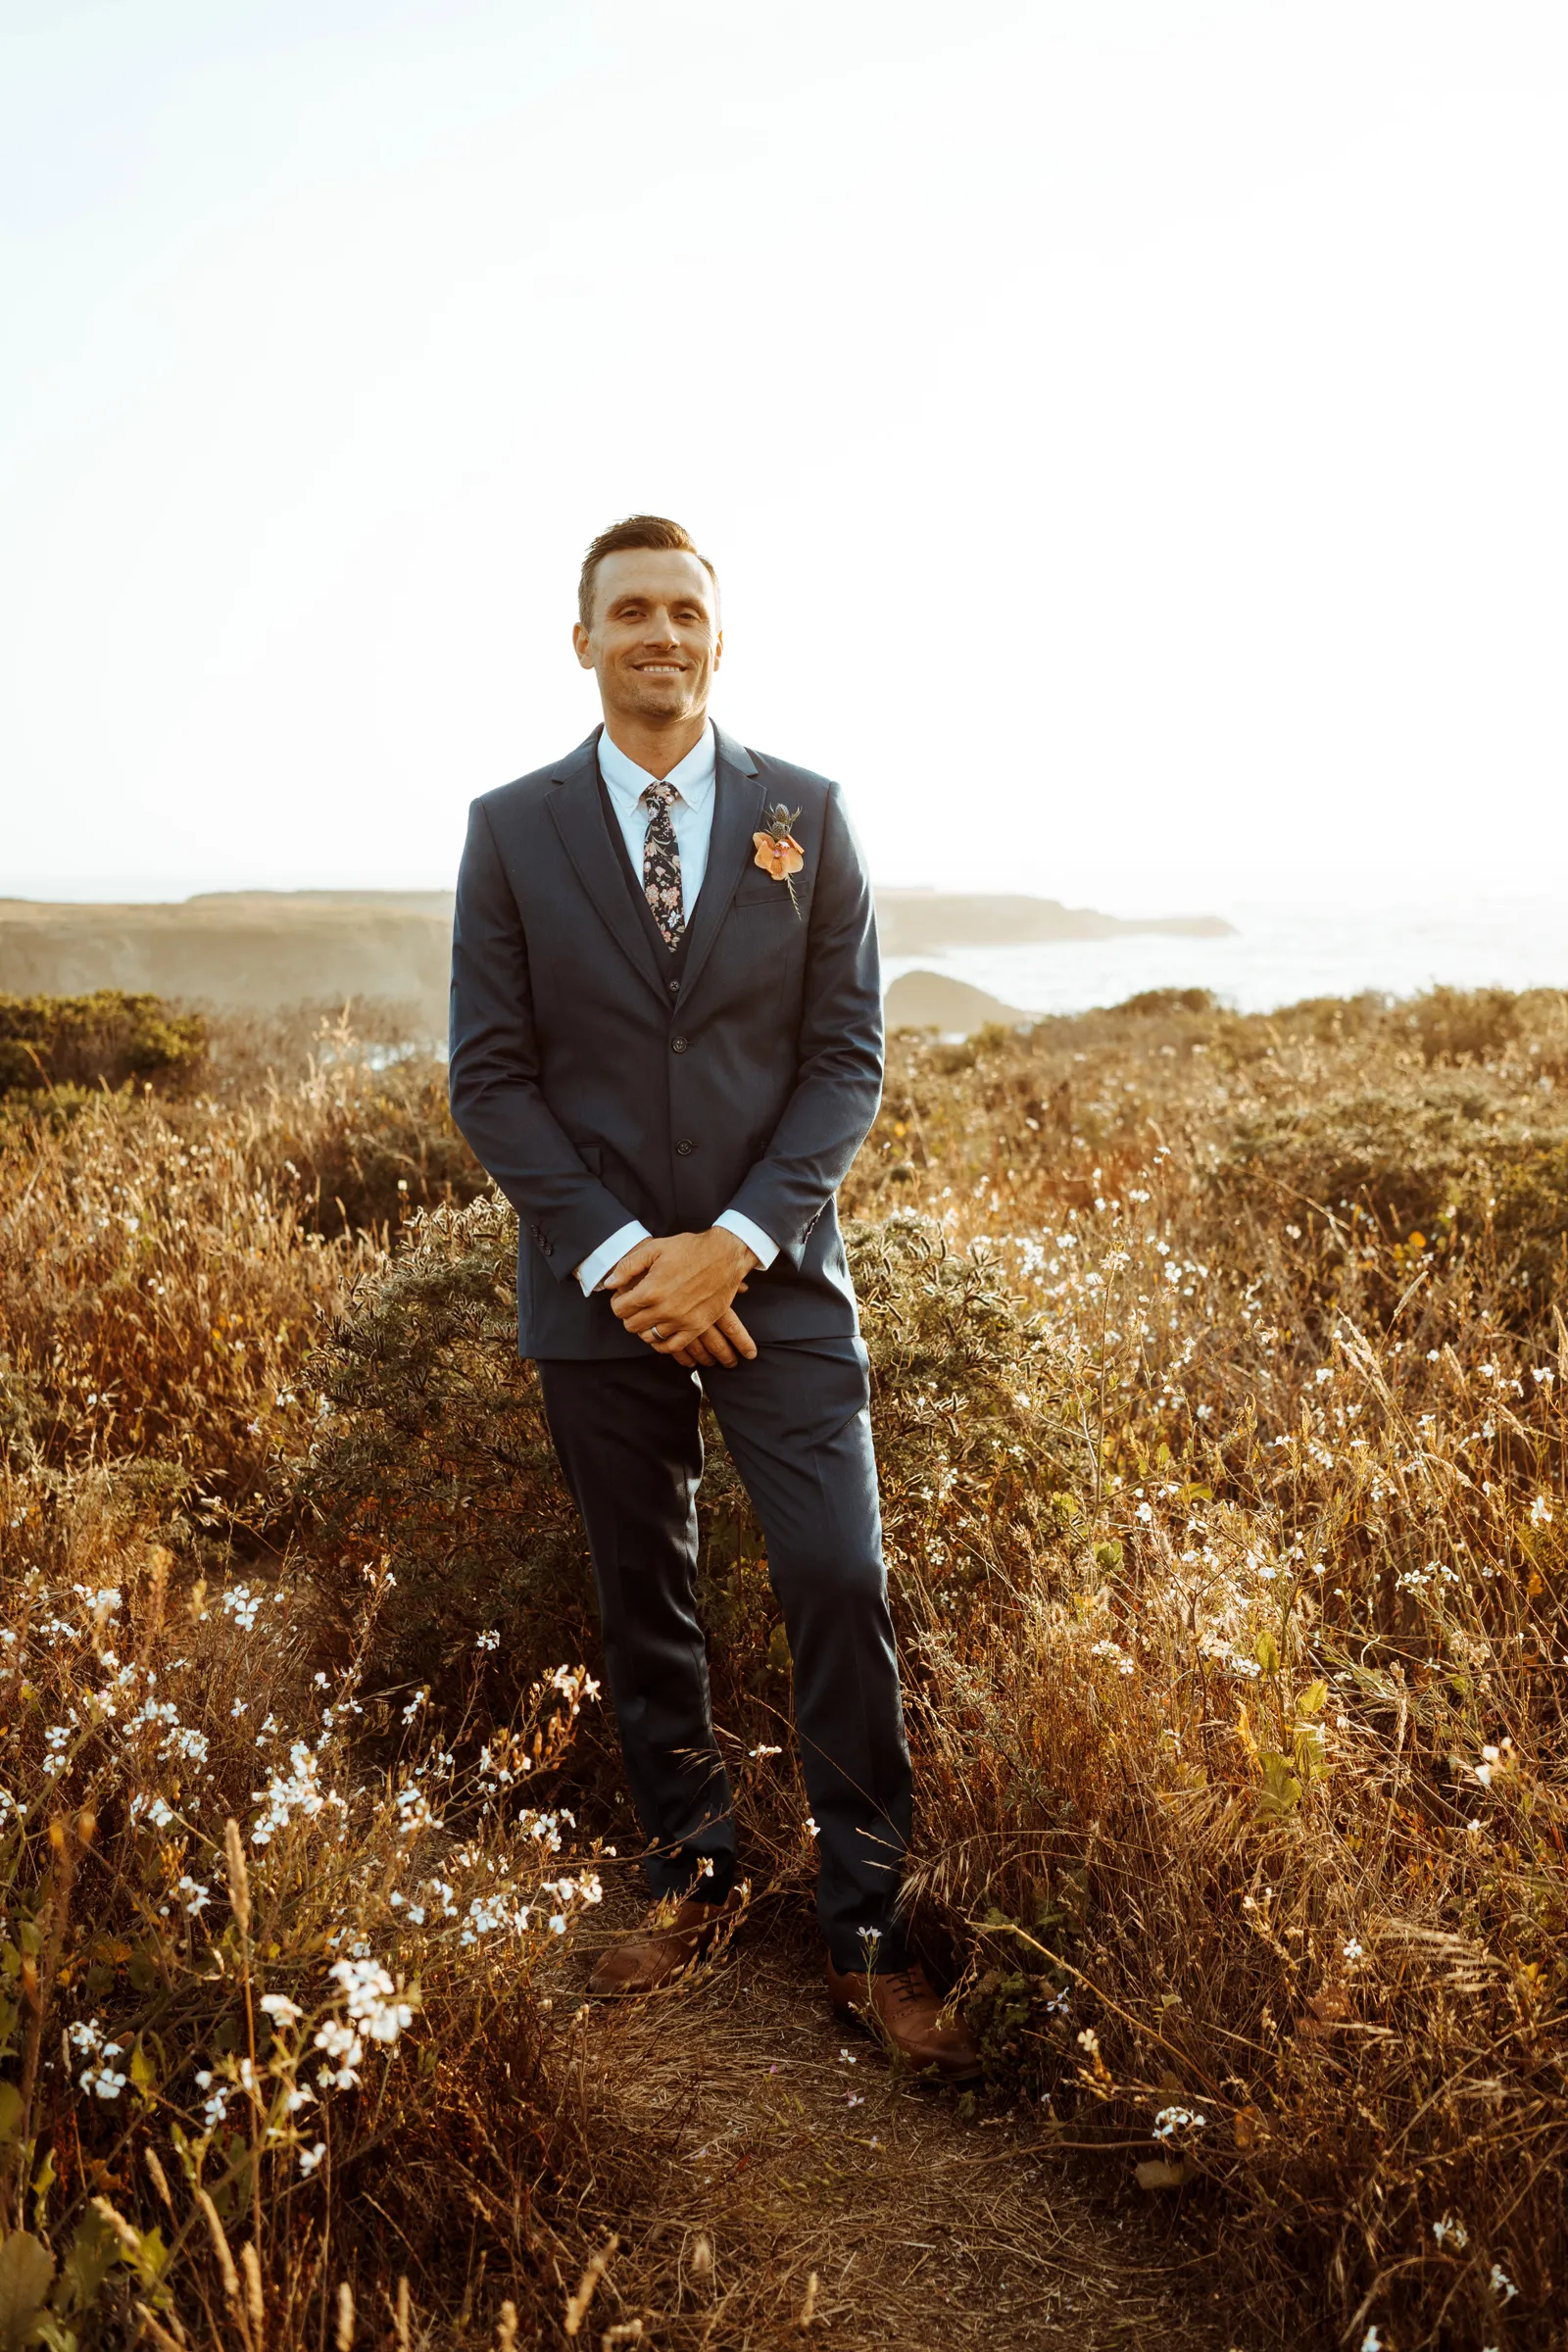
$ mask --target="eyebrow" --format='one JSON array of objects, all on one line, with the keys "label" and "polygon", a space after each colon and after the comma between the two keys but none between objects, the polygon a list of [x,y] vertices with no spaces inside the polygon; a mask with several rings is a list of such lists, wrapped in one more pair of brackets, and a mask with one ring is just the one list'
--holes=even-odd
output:
[{"label": "eyebrow", "polygon": [[700,591],[690,590],[666,599],[661,599],[648,592],[624,591],[611,598],[607,609],[611,613],[630,605],[648,605],[662,601],[674,605],[689,605],[707,615],[709,609]]}]

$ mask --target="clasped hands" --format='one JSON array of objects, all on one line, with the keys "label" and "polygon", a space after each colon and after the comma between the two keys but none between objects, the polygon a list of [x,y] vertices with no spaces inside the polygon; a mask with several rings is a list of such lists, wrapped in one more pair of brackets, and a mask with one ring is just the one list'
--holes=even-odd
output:
[{"label": "clasped hands", "polygon": [[732,1300],[747,1288],[745,1277],[759,1262],[753,1250],[726,1227],[715,1227],[699,1234],[681,1234],[639,1242],[617,1262],[601,1285],[611,1293],[611,1308],[624,1326],[657,1352],[673,1356],[682,1366],[734,1366],[739,1359],[755,1359],[758,1348],[733,1308]]}]

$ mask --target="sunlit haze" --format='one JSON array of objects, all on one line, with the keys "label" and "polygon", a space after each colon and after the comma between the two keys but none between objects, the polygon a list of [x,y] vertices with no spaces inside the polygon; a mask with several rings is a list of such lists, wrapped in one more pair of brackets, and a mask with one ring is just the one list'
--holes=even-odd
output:
[{"label": "sunlit haze", "polygon": [[728,645],[714,713],[743,739],[841,778],[880,881],[1033,891],[1123,911],[1265,904],[1443,905],[1551,889],[1568,846],[1562,650],[1568,630],[1568,331],[1565,327],[1568,24],[1560,6],[1092,0],[967,9],[867,0],[651,10],[622,1],[7,0],[0,75],[5,231],[3,894],[113,896],[218,886],[449,882],[469,798],[576,743],[598,714],[568,640],[582,545],[630,510],[675,514],[719,565]]}]

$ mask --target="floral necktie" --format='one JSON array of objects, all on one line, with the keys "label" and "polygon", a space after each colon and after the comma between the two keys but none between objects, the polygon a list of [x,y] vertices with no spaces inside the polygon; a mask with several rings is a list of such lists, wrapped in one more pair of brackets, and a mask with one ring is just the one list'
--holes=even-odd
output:
[{"label": "floral necktie", "polygon": [[644,893],[670,953],[678,948],[685,926],[680,856],[670,812],[671,804],[679,795],[679,788],[670,782],[656,782],[647,786],[639,798],[653,809],[644,842],[643,868]]}]

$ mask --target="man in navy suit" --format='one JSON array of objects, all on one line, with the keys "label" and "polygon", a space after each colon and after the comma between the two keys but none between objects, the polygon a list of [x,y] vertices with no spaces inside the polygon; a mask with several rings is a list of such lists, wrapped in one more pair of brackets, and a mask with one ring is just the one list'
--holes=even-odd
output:
[{"label": "man in navy suit", "polygon": [[883,1558],[863,1348],[834,1197],[877,1112],[882,1073],[881,994],[871,891],[836,784],[731,740],[707,715],[722,648],[714,571],[676,523],[637,515],[596,538],[583,562],[574,648],[598,683],[605,724],[567,757],[474,802],[459,879],[453,959],[450,1093],[457,1124],[519,1215],[519,1349],[536,1360],[551,1433],[592,1549],[612,1695],[656,1904],[645,1926],[600,1958],[590,1987],[600,1993],[649,1990],[696,1963],[735,1902],[733,1803],[710,1722],[705,1642],[694,1609],[703,1391],[758,1513],[793,1656],[795,1722],[820,1847],[818,1905],[834,2003],[873,2019],[912,2063],[956,2080],[977,2072],[977,2046],[906,1953],[896,1904],[910,1820],[910,1782]]}]

